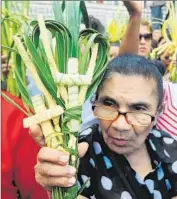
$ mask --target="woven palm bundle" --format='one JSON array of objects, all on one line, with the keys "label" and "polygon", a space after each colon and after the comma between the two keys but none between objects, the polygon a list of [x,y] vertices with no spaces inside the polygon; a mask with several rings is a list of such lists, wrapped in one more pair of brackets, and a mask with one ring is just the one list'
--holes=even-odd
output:
[{"label": "woven palm bundle", "polygon": [[[55,20],[44,20],[42,16],[38,16],[37,22],[33,23],[32,35],[29,35],[29,27],[26,27],[22,36],[14,36],[14,40],[16,48],[25,64],[31,73],[32,77],[36,84],[42,95],[37,95],[30,97],[21,79],[20,73],[16,74],[18,78],[17,83],[25,103],[28,110],[33,111],[33,116],[29,117],[24,120],[24,126],[29,127],[34,124],[38,124],[41,126],[47,146],[56,149],[63,151],[70,154],[70,165],[77,167],[78,163],[77,143],[78,143],[77,137],[81,121],[81,111],[84,101],[95,92],[102,78],[108,59],[108,43],[106,38],[96,31],[91,29],[87,29],[79,33],[79,29],[81,20],[82,13],[86,14],[86,10],[84,2],[80,1],[53,1]],[[53,199],[75,199],[78,191],[77,182],[73,187],[69,188],[53,187],[52,194]]]}]

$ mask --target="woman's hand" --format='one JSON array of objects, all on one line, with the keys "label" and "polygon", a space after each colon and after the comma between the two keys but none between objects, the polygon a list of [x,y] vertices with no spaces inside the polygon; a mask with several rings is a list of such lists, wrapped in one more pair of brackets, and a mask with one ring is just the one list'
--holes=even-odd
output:
[{"label": "woman's hand", "polygon": [[[36,143],[38,145],[41,147],[43,147],[47,144],[45,144],[45,139],[41,129],[39,125],[35,125],[31,126],[29,130],[29,134],[33,139]],[[83,142],[79,144],[78,147],[78,154],[80,158],[84,156],[88,148],[88,143],[84,142]]]},{"label": "woman's hand", "polygon": [[52,186],[70,187],[71,186],[75,183],[76,179],[75,180],[76,169],[73,167],[68,165],[69,163],[69,154],[46,147],[42,147],[38,154],[37,163],[35,167],[35,177],[37,182],[46,189],[50,191]]},{"label": "woman's hand", "polygon": [[130,16],[132,16],[141,15],[143,7],[142,9],[142,5],[141,1],[123,1],[124,5],[126,6],[127,10],[128,11]]},{"label": "woman's hand", "polygon": [[[35,167],[35,177],[37,182],[43,187],[47,190],[50,191],[52,186],[69,187],[75,184],[76,180],[75,176],[76,172],[75,168],[69,165],[69,154],[53,149],[46,147],[42,147],[44,148],[41,148],[38,154],[37,163]],[[83,157],[87,151],[88,149],[88,144],[86,143],[80,143],[78,146],[79,157]]]}]

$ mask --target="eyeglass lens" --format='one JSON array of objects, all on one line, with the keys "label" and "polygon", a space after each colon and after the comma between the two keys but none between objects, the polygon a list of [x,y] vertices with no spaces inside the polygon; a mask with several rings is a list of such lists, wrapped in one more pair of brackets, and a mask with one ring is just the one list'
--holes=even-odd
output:
[{"label": "eyeglass lens", "polygon": [[147,40],[152,38],[152,34],[150,33],[148,34],[140,34],[139,37],[140,41],[143,37],[146,41]]},{"label": "eyeglass lens", "polygon": [[[99,118],[101,119],[108,120],[112,121],[119,117],[122,114],[115,109],[107,108],[103,106],[95,106],[94,111],[94,115]],[[134,125],[149,125],[151,122],[151,116],[141,113],[131,112],[129,112],[124,115],[128,123]]]}]

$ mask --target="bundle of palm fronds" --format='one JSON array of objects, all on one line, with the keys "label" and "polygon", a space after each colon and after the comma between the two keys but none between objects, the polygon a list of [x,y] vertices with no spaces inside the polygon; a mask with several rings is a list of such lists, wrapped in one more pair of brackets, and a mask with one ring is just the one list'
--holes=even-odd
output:
[{"label": "bundle of palm fronds", "polygon": [[[20,34],[22,29],[21,28],[24,22],[27,22],[28,20],[27,16],[29,8],[29,1],[15,2],[17,1],[3,1],[2,4],[3,5],[2,10],[2,19],[1,23],[2,31],[2,54],[7,55],[8,59],[7,65],[10,64],[11,68],[7,76],[3,76],[3,73],[2,76],[2,81],[6,82],[7,87],[7,91],[16,96],[20,95],[18,87],[16,83],[15,77],[16,75],[16,71],[17,69],[20,74],[21,72],[22,79],[24,83],[26,82],[25,67],[19,55],[13,47],[14,46],[13,37],[14,34]],[[13,7],[15,11],[12,10]],[[20,9],[20,12],[17,11]],[[18,68],[16,67],[18,64]]]},{"label": "bundle of palm fronds", "polygon": [[[48,147],[58,149],[70,153],[70,164],[76,167],[78,163],[77,144],[77,134],[79,130],[81,121],[81,113],[82,105],[87,98],[93,94],[101,80],[108,60],[108,42],[101,34],[91,29],[86,29],[79,34],[79,30],[81,18],[81,7],[86,11],[84,2],[76,1],[67,1],[61,2],[53,1],[54,8],[55,20],[46,20],[44,21],[42,16],[38,16],[37,22],[33,29],[31,38],[28,33],[28,28],[26,28],[23,37],[14,36],[15,45],[26,66],[29,70],[38,88],[43,94],[31,97],[32,103],[31,104],[22,82],[18,81],[20,91],[24,97],[30,109],[34,107],[35,115],[24,120],[24,126],[28,127],[34,124],[39,124],[41,127]],[[52,193],[53,199],[73,199],[77,197],[77,182],[73,187],[69,188],[54,187]]]},{"label": "bundle of palm fronds", "polygon": [[173,63],[177,63],[175,60],[177,59],[177,2],[175,1],[176,2],[168,1],[170,2],[166,2],[169,14],[168,18],[163,22],[162,23],[162,35],[165,41],[164,44],[153,50],[152,55],[153,58],[162,54],[163,53],[165,53],[171,55],[171,60],[172,60],[169,66],[168,67],[167,72],[171,73],[170,74],[170,80],[173,82],[177,82],[177,66]]}]

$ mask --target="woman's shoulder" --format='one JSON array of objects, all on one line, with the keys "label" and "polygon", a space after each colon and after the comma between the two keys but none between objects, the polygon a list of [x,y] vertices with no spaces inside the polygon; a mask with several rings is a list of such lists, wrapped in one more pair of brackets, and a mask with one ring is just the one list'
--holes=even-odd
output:
[{"label": "woman's shoulder", "polygon": [[154,128],[151,132],[148,137],[148,140],[153,150],[158,156],[162,162],[170,163],[177,162],[177,141],[166,132],[162,130],[159,130]]}]

